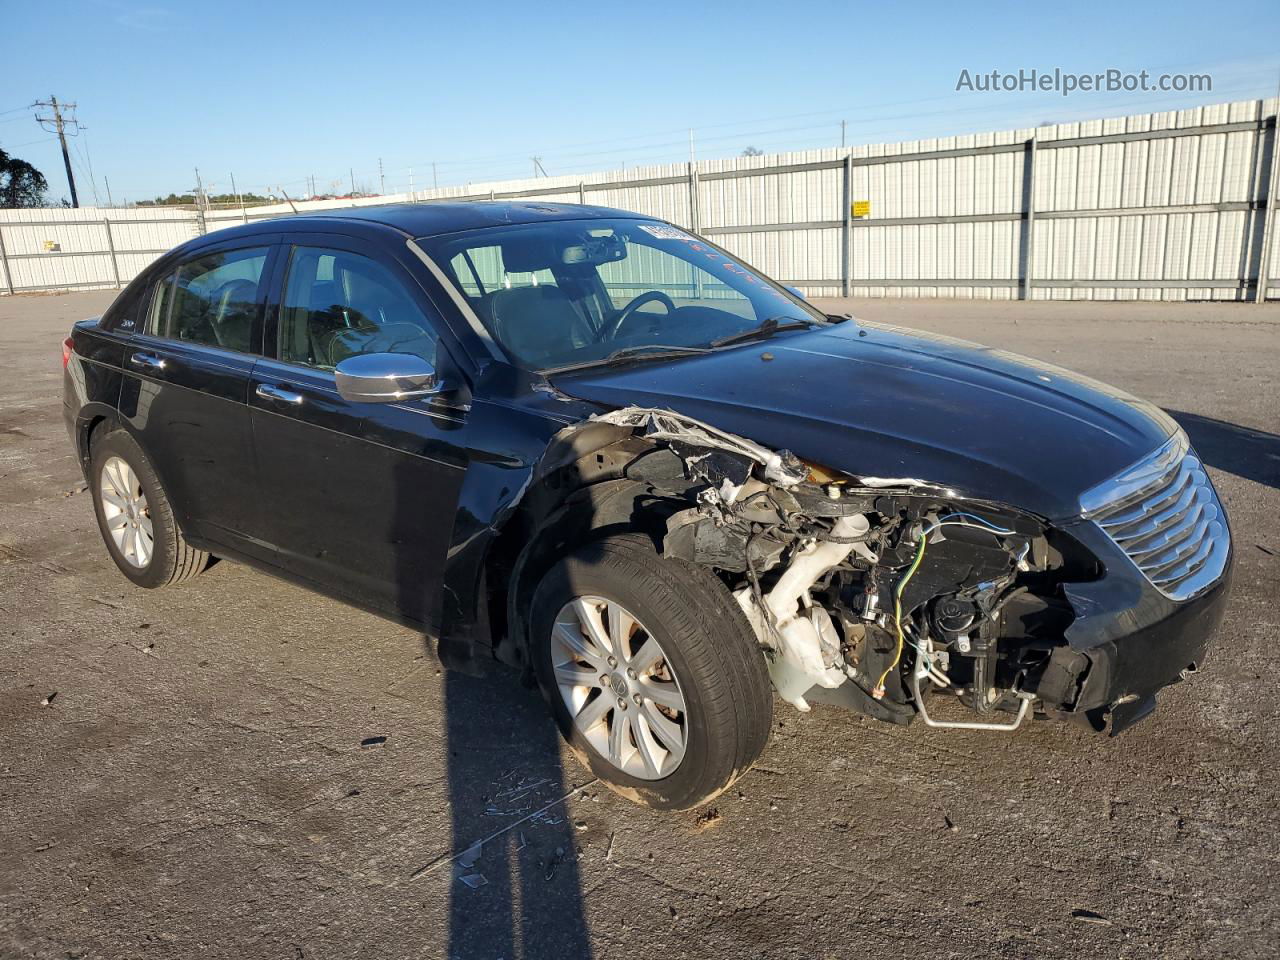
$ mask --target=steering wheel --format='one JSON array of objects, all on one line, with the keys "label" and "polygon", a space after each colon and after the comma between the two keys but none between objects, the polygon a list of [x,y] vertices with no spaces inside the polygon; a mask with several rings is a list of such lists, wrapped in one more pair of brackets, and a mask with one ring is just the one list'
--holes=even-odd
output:
[{"label": "steering wheel", "polygon": [[675,312],[676,308],[674,303],[668,295],[656,290],[652,290],[639,294],[620,310],[613,322],[600,336],[601,341],[617,339],[621,329],[640,307],[651,302],[661,302],[669,315]]}]

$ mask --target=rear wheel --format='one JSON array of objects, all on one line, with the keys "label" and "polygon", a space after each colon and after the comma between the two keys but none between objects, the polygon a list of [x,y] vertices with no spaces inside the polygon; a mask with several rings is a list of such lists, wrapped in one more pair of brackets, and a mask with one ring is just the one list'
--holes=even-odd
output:
[{"label": "rear wheel", "polygon": [[772,714],[772,697],[762,654],[748,623],[724,586],[706,568],[657,556],[648,538],[631,535],[600,540],[572,554],[550,571],[534,598],[532,654],[540,685],[560,728],[575,753],[610,787],[632,800],[658,808],[683,809],[706,802],[727,787],[755,761],[768,741]]},{"label": "rear wheel", "polygon": [[165,586],[190,579],[209,565],[209,555],[188,545],[177,526],[170,503],[149,461],[132,436],[120,429],[100,435],[95,433],[91,442],[91,487],[96,515],[104,543],[120,571],[137,585],[149,588]]}]

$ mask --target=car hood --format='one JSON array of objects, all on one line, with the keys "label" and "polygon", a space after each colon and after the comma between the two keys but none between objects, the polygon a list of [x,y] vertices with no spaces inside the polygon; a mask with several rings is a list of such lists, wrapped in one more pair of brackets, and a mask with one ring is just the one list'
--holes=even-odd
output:
[{"label": "car hood", "polygon": [[1080,513],[1079,495],[1149,454],[1177,430],[1176,424],[1156,406],[1070,371],[1002,351],[943,336],[883,325],[847,323],[683,359],[618,368],[595,368],[553,377],[555,387],[569,396],[614,408],[638,406],[668,409],[858,477],[911,478],[953,489],[959,496],[1003,502],[1054,520]]}]

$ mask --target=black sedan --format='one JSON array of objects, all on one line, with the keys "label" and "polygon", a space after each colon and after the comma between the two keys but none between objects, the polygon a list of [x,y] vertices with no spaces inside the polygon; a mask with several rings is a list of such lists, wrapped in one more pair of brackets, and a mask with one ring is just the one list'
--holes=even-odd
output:
[{"label": "black sedan", "polygon": [[594,772],[628,797],[657,807],[686,808],[716,795],[754,762],[770,735],[774,691],[802,712],[814,701],[837,703],[889,722],[1011,731],[1037,713],[1116,733],[1151,711],[1157,691],[1195,669],[1224,610],[1232,551],[1224,509],[1185,435],[1156,407],[1064,370],[959,341],[825,315],[714,244],[665,222],[604,208],[543,204],[439,204],[353,210],[258,223],[199,237],[159,259],[132,281],[102,317],[78,323],[64,345],[66,421],[92,491],[105,546],[123,574],[141,587],[164,587],[195,577],[216,557],[234,559],[425,630],[450,668],[475,669],[496,658],[538,682],[567,741]]}]

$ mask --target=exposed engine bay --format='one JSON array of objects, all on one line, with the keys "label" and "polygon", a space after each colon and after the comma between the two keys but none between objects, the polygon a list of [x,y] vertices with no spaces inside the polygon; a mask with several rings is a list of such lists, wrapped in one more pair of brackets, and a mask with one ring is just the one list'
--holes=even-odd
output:
[{"label": "exposed engine bay", "polygon": [[[626,476],[685,502],[666,514],[663,555],[711,567],[731,591],[759,639],[774,686],[782,698],[807,713],[811,700],[833,701],[895,724],[910,722],[917,714],[929,726],[1013,731],[1029,716],[1038,698],[1046,711],[1068,713],[1081,676],[1065,675],[1053,652],[1066,646],[1064,632],[1074,615],[1059,585],[1096,577],[1095,563],[1040,520],[1003,505],[970,500],[922,480],[848,476],[667,411],[630,407],[592,419],[635,431],[655,445],[629,465]],[[968,717],[952,708],[944,721],[929,710],[941,695],[970,709]]]}]

